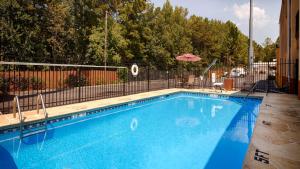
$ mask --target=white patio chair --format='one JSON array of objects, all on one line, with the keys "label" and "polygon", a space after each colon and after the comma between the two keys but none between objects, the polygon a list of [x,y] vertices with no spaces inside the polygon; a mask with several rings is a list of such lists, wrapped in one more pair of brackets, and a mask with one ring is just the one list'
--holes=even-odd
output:
[{"label": "white patio chair", "polygon": [[216,74],[214,73],[212,73],[211,79],[212,77],[211,81],[212,79],[212,84],[215,90],[217,86],[221,91],[222,94],[222,90],[224,85],[224,77],[221,77],[221,82],[216,82]]}]

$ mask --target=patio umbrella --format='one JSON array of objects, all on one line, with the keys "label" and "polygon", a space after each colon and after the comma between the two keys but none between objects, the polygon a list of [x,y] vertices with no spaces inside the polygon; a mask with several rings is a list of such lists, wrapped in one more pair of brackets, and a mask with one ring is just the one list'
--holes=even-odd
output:
[{"label": "patio umbrella", "polygon": [[[191,54],[184,54],[176,57],[176,60],[180,61],[191,62],[196,62],[201,60],[202,59],[198,56]],[[183,73],[181,70],[181,77],[183,83]],[[183,84],[182,82],[182,86],[183,88]]]},{"label": "patio umbrella", "polygon": [[179,56],[178,57],[177,55],[176,60],[181,61],[192,62],[196,62],[201,60],[202,59],[198,56],[191,54],[184,54]]}]

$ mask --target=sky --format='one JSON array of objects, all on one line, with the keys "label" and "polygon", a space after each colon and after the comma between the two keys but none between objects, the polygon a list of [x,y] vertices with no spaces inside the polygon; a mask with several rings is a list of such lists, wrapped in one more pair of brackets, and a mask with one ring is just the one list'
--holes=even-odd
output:
[{"label": "sky", "polygon": [[[189,15],[195,15],[209,18],[210,19],[217,19],[225,22],[229,20],[235,23],[244,34],[248,36],[249,32],[249,0],[169,0],[173,6],[181,6],[187,8],[189,12]],[[279,34],[279,19],[281,4],[281,0],[253,0],[254,4],[254,21],[253,36],[254,40],[262,45],[266,37],[270,37],[275,42]],[[157,7],[162,7],[166,0],[149,0]]]}]

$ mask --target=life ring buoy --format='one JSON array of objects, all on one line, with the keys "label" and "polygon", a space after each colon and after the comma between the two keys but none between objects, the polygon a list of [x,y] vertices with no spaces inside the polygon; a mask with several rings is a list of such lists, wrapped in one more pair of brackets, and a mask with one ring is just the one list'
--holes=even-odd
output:
[{"label": "life ring buoy", "polygon": [[131,67],[131,72],[133,76],[137,76],[139,71],[138,68],[137,64],[133,64]]}]

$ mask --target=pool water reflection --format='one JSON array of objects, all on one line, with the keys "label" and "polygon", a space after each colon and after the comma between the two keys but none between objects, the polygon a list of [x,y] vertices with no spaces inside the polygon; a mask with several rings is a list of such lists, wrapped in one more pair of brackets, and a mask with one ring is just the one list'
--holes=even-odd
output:
[{"label": "pool water reflection", "polygon": [[91,169],[98,168],[109,169],[114,168],[123,169],[151,169],[155,168],[168,169],[231,168],[241,168],[251,137],[259,108],[260,100],[254,99],[244,100],[240,98],[225,97],[225,98],[180,93],[172,96],[142,103],[133,104],[125,108],[120,108],[109,110],[111,114],[103,117],[98,114],[69,121],[48,130],[47,132],[27,137],[22,141],[16,138],[0,142],[0,166],[6,168],[72,168],[78,169],[86,168]]}]

